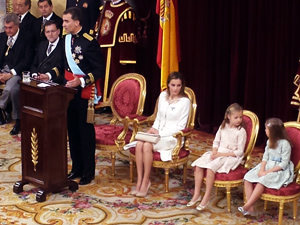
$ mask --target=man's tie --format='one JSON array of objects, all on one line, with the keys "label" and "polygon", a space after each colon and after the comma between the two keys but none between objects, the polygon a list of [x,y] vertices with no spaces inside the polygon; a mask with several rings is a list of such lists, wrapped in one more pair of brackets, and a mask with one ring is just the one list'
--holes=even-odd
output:
[{"label": "man's tie", "polygon": [[22,22],[22,19],[21,21],[22,17],[21,15],[17,16],[19,17],[19,21]]},{"label": "man's tie", "polygon": [[5,54],[5,56],[7,56],[10,48],[12,48],[13,44],[13,37],[9,36],[8,38],[7,45],[8,46],[7,50]]},{"label": "man's tie", "polygon": [[47,54],[48,56],[51,52],[53,45],[54,44],[50,44],[47,50]]}]

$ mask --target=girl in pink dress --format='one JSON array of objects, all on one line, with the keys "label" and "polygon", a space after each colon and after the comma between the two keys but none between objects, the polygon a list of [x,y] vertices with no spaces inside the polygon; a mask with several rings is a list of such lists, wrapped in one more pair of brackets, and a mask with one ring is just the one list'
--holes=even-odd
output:
[{"label": "girl in pink dress", "polygon": [[[215,172],[222,173],[229,173],[230,170],[234,170],[242,162],[244,154],[244,150],[247,137],[245,129],[242,126],[243,110],[241,106],[235,103],[228,107],[225,113],[224,119],[217,133],[213,142],[213,146],[212,151],[205,152],[202,156],[192,163],[192,166],[195,166],[195,188],[193,197],[187,205],[188,207],[196,205],[197,201],[201,203],[195,208],[200,211],[204,209],[209,205],[210,195],[214,183],[215,177]],[[202,195],[201,197],[200,191],[202,184],[205,169],[207,170],[206,181],[206,190],[202,200],[201,202]]]}]

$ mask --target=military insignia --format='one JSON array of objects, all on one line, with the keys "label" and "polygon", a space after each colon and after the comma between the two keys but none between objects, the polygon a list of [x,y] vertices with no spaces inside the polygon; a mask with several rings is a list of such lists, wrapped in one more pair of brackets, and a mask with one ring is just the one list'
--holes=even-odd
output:
[{"label": "military insignia", "polygon": [[76,59],[74,60],[76,64],[79,64],[80,63],[79,59]]},{"label": "military insignia", "polygon": [[76,55],[74,52],[72,55],[73,60],[74,58],[75,60]]},{"label": "military insignia", "polygon": [[83,55],[79,55],[78,58],[79,60],[83,60]]},{"label": "military insignia", "polygon": [[76,46],[74,52],[77,54],[81,53],[81,48],[82,50],[81,46]]},{"label": "military insignia", "polygon": [[88,3],[84,2],[86,3],[83,3],[83,8],[87,8],[88,7]]}]

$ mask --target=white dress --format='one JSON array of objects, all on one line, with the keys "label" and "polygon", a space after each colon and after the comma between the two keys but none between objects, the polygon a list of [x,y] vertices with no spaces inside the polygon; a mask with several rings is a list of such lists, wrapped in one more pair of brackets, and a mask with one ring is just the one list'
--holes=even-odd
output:
[{"label": "white dress", "polygon": [[225,126],[222,130],[220,127],[216,135],[213,143],[213,147],[218,147],[218,152],[225,153],[233,152],[236,156],[225,156],[219,157],[213,160],[212,161],[211,156],[212,150],[205,153],[191,164],[193,166],[197,166],[203,168],[211,169],[213,172],[224,173],[228,173],[232,170],[236,169],[243,159],[244,154],[244,150],[247,137],[245,129],[243,127],[239,128],[229,128],[229,124],[225,124]]},{"label": "white dress", "polygon": [[290,161],[291,153],[291,145],[287,140],[283,139],[278,141],[276,149],[272,149],[268,147],[270,142],[268,140],[266,145],[265,150],[262,161],[266,161],[265,170],[268,170],[276,166],[281,167],[283,169],[276,172],[271,172],[264,176],[258,177],[258,173],[261,167],[261,163],[246,173],[244,179],[250,182],[256,183],[260,183],[268,188],[279,189],[283,186],[287,185],[293,181],[294,171],[294,165],[292,161]]},{"label": "white dress", "polygon": [[191,105],[190,100],[186,97],[181,97],[177,102],[169,104],[167,100],[167,96],[168,96],[166,91],[160,93],[158,105],[158,110],[156,118],[152,127],[158,130],[159,134],[161,138],[158,143],[153,145],[153,150],[159,152],[161,156],[162,161],[168,161],[172,159],[172,151],[177,143],[177,139],[172,136],[181,130],[182,130],[186,127]]}]

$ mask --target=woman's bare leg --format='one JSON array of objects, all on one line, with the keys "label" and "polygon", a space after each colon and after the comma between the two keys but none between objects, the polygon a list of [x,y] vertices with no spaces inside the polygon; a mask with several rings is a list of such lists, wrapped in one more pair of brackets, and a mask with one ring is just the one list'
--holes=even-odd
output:
[{"label": "woman's bare leg", "polygon": [[207,169],[206,182],[206,190],[202,200],[200,204],[202,206],[206,206],[210,199],[210,195],[215,179],[215,174],[211,169]]},{"label": "woman's bare leg", "polygon": [[136,159],[137,174],[137,178],[136,191],[139,191],[142,183],[143,173],[144,173],[143,158],[143,150],[144,142],[140,141],[138,141],[136,147],[135,155]]},{"label": "woman's bare leg", "polygon": [[193,202],[195,202],[199,197],[201,193],[201,188],[203,180],[204,174],[204,169],[197,166],[195,166],[195,170],[194,174],[195,180],[195,186],[193,198],[190,200]]},{"label": "woman's bare leg", "polygon": [[140,192],[146,192],[149,184],[149,180],[151,172],[152,165],[153,159],[153,147],[152,143],[146,142],[145,142],[143,146],[143,160],[144,172],[142,180],[142,183],[140,187]]}]

